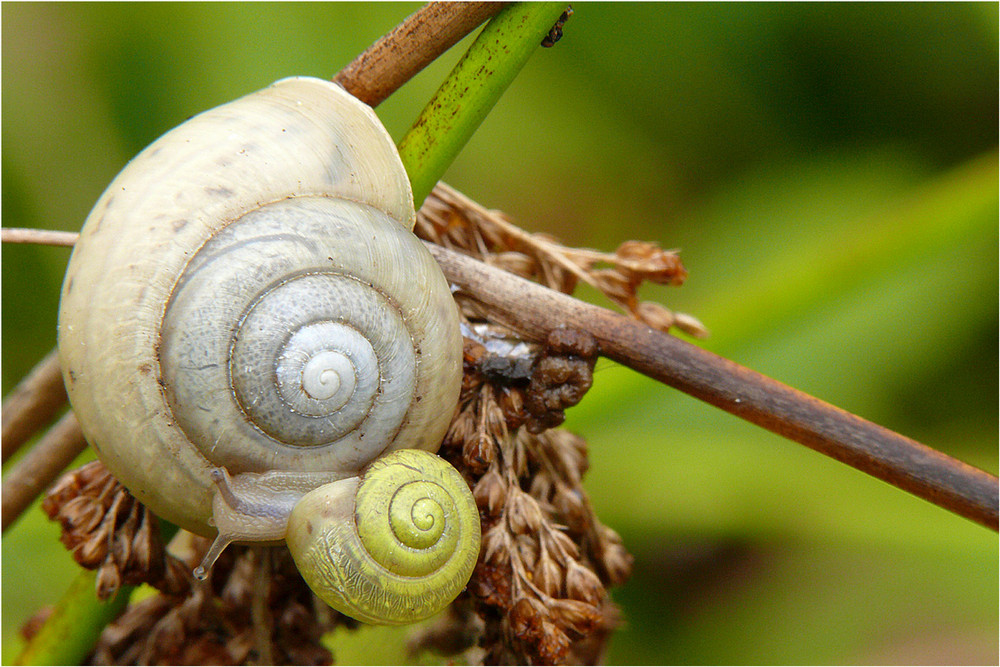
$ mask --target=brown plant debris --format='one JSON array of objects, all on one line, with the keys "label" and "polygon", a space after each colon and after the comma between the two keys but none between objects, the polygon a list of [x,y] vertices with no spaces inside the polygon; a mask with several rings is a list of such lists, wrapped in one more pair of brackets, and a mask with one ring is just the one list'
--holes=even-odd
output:
[{"label": "brown plant debris", "polygon": [[[230,547],[219,557],[205,582],[191,580],[192,587],[183,595],[158,594],[130,605],[122,616],[103,631],[89,664],[114,665],[141,664],[198,664],[209,665],[288,664],[316,665],[331,664],[333,655],[321,643],[322,636],[342,621],[353,627],[355,622],[338,614],[316,598],[302,580],[286,547]],[[178,561],[189,572],[200,561],[209,544],[208,540],[182,533],[189,541],[184,559]]]},{"label": "brown plant debris", "polygon": [[589,333],[580,330],[565,328],[556,328],[551,331],[546,340],[545,353],[535,364],[525,395],[524,407],[530,415],[526,422],[526,429],[535,434],[562,424],[565,419],[564,410],[577,404],[592,385],[592,376],[598,353],[597,343]]},{"label": "brown plant debris", "polygon": [[613,253],[563,246],[549,235],[528,233],[510,222],[502,212],[487,209],[444,183],[438,183],[418,213],[414,232],[421,238],[476,258],[489,264],[570,295],[581,281],[597,289],[632,317],[656,329],[666,332],[674,328],[696,337],[708,336],[705,327],[694,316],[674,312],[655,302],[640,301],[637,293],[640,286],[646,282],[664,285],[682,285],[688,274],[675,250],[662,250],[655,242],[625,241]]},{"label": "brown plant debris", "polygon": [[563,28],[565,24],[574,13],[572,7],[568,7],[561,15],[553,27],[542,41],[541,46],[545,48],[550,48],[560,41],[563,35]]},{"label": "brown plant debris", "polygon": [[[585,441],[567,431],[545,430],[567,406],[576,403],[589,386],[596,348],[590,337],[569,329],[555,329],[543,347],[518,342],[498,328],[480,324],[466,328],[476,336],[465,340],[465,375],[459,409],[440,452],[467,476],[480,511],[483,539],[479,562],[463,598],[456,602],[457,610],[415,639],[413,645],[448,652],[465,646],[466,658],[488,664],[587,664],[600,660],[608,635],[619,623],[618,611],[608,597],[607,587],[622,584],[631,572],[632,560],[615,532],[598,521],[581,482],[588,465]],[[531,412],[529,404],[541,405],[549,414]],[[478,636],[478,648],[472,648],[471,638]],[[506,365],[495,357],[508,357]]]},{"label": "brown plant debris", "polygon": [[523,424],[534,434],[561,424],[565,418],[564,410],[577,404],[592,384],[592,375],[598,353],[597,343],[588,332],[564,327],[553,329],[543,345],[530,344],[514,337],[510,332],[496,325],[463,323],[466,390],[470,384],[477,386],[485,381],[494,385],[499,391],[505,421],[509,429],[516,429]]},{"label": "brown plant debris", "polygon": [[[90,659],[92,664],[330,664],[332,656],[319,640],[339,622],[354,628],[356,622],[338,614],[316,598],[302,579],[285,547],[229,547],[214,565],[207,582],[197,582],[190,573],[207,551],[210,541],[181,531],[172,544],[170,554],[163,547],[156,517],[121,486],[100,462],[93,462],[65,475],[42,502],[44,511],[63,526],[62,541],[84,568],[97,570],[97,596],[102,599],[112,596],[121,585],[151,584],[161,593],[130,605],[121,617],[105,628]],[[32,634],[41,621],[32,620],[23,632]]]},{"label": "brown plant debris", "polygon": [[110,598],[121,585],[148,583],[164,591],[177,593],[187,588],[186,573],[171,560],[166,558],[161,539],[158,520],[121,485],[98,460],[66,474],[56,483],[43,500],[42,507],[50,519],[57,521],[62,525],[61,540],[77,562],[86,569],[97,570],[97,595],[101,600]]}]

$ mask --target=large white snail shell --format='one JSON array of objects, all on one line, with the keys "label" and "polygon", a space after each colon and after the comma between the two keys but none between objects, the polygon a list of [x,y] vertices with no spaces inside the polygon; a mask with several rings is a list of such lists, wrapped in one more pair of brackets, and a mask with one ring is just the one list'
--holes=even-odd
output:
[{"label": "large white snail shell", "polygon": [[[129,163],[101,197],[84,226],[65,275],[60,313],[59,346],[67,390],[85,433],[111,471],[152,511],[190,530],[209,535],[214,491],[209,472],[220,465],[233,474],[273,470],[320,471],[335,479],[351,476],[376,456],[397,448],[437,449],[457,401],[461,369],[461,344],[456,311],[447,286],[432,258],[410,232],[415,217],[409,183],[392,141],[372,111],[333,83],[311,78],[292,78],[197,116],[160,138]],[[365,422],[360,414],[329,416],[352,391],[374,407],[403,398],[408,406]],[[327,353],[321,348],[324,337],[340,333],[353,340],[348,352]],[[346,303],[358,297],[374,315],[348,314]],[[287,382],[263,367],[267,355],[277,360]],[[276,343],[258,342],[251,330],[279,334]],[[309,425],[320,425],[320,435],[309,434]],[[375,380],[363,373],[381,369]],[[261,379],[263,388],[243,383]],[[389,365],[402,360],[402,371]]]}]

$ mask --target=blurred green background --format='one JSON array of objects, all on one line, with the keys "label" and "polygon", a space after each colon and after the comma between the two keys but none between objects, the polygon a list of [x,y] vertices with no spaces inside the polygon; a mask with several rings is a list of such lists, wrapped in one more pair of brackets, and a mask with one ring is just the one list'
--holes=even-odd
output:
[{"label": "blurred green background", "polygon": [[[503,209],[528,230],[552,232],[567,243],[610,250],[627,238],[649,239],[680,249],[692,277],[682,289],[648,289],[643,296],[700,317],[713,333],[704,347],[988,470],[997,472],[998,208],[998,5],[948,4],[579,4],[558,47],[538,52],[447,174],[447,181],[487,206]],[[613,596],[624,608],[625,625],[611,643],[610,663],[997,663],[998,535],[608,362],[600,362],[592,391],[567,422],[591,443],[588,492],[602,519],[619,531],[636,558],[635,576]],[[328,77],[418,6],[407,4],[4,4],[2,8],[3,225],[76,230],[105,186],[130,157],[163,132],[198,112],[296,73]],[[4,246],[2,260],[3,393],[54,345],[58,292],[68,250]],[[3,658],[9,663],[19,648],[16,629],[37,607],[57,599],[76,570],[36,507],[4,536],[2,547]],[[463,50],[466,41],[384,103],[377,111],[398,141]],[[368,629],[333,638],[338,660],[347,663],[399,662],[407,629]]]}]

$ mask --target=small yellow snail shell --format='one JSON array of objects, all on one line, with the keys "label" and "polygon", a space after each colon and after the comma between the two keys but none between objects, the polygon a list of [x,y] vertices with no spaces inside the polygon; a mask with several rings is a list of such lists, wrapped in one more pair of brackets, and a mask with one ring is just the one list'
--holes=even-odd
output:
[{"label": "small yellow snail shell", "polygon": [[289,522],[288,543],[296,562],[309,586],[334,609],[350,608],[353,618],[372,623],[408,623],[428,616],[447,605],[462,589],[477,560],[480,535],[478,512],[472,495],[453,493],[453,489],[466,485],[460,474],[440,457],[418,450],[398,450],[375,460],[360,480],[356,477],[331,484],[305,495],[294,507]]},{"label": "small yellow snail shell", "polygon": [[[356,611],[351,590],[316,591],[346,613],[371,622],[405,622],[430,615],[448,603],[468,581],[479,547],[478,514],[463,478],[430,452],[437,450],[456,405],[461,379],[461,339],[456,308],[441,270],[411,231],[415,217],[408,179],[391,140],[373,112],[334,83],[310,78],[292,78],[194,117],[157,140],[128,164],[101,197],[85,224],[65,275],[59,319],[59,355],[69,396],[87,438],[116,478],[156,513],[197,534],[218,536],[203,566],[208,567],[228,543],[288,540],[299,566],[323,570],[322,556],[294,554],[304,538],[288,536],[290,514],[302,518],[294,526],[318,526],[297,503],[330,490],[344,506],[336,522],[366,515],[361,500],[343,495],[343,489],[384,468],[370,464],[396,450],[423,450],[416,459],[430,466],[434,486],[446,482],[454,499],[442,519],[459,518],[461,541],[453,543],[462,567],[449,570],[454,582],[437,584],[446,594],[427,596],[424,581],[417,586],[419,600],[433,599],[433,607],[405,598],[382,607],[398,610],[385,618],[367,601]],[[353,575],[325,581],[339,586],[366,579]],[[332,527],[329,534],[351,533],[346,527]],[[310,583],[322,579],[303,572]]]}]

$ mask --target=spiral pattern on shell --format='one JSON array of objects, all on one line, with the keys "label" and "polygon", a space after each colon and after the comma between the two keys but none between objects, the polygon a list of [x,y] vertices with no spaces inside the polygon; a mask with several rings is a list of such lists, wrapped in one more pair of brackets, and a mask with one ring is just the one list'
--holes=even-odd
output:
[{"label": "spiral pattern on shell", "polygon": [[360,479],[343,480],[320,488],[302,498],[291,513],[287,540],[300,571],[312,589],[334,608],[360,621],[384,623],[408,623],[428,617],[443,609],[464,588],[477,562],[480,540],[478,510],[468,485],[456,469],[434,454],[417,450],[398,450],[376,460]]},{"label": "spiral pattern on shell", "polygon": [[[434,263],[410,231],[375,208],[346,200],[320,197],[300,197],[271,204],[250,212],[215,235],[194,255],[179,279],[163,318],[160,357],[165,393],[178,424],[203,455],[229,470],[358,470],[381,453],[422,407],[417,383],[419,354],[444,355],[452,341],[435,333],[435,327],[446,321],[448,303],[436,304],[434,295],[451,296]],[[415,434],[400,444],[407,447],[436,446]],[[384,267],[407,269],[394,278]]]}]

